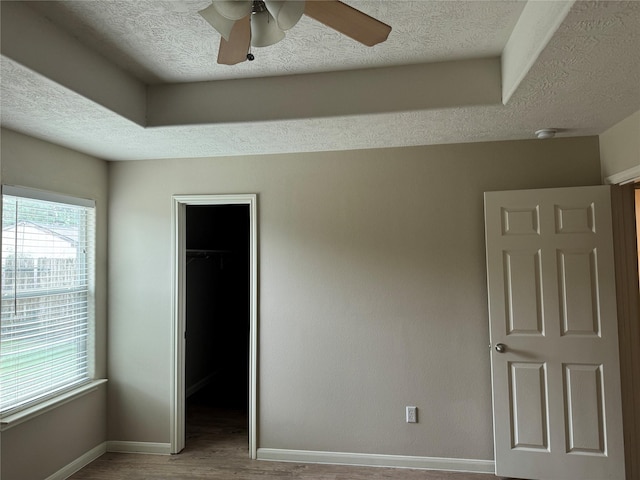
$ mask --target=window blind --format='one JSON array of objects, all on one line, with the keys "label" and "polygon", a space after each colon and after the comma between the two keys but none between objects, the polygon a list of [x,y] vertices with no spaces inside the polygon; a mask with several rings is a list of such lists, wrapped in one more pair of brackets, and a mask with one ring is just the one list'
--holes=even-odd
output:
[{"label": "window blind", "polygon": [[81,205],[41,199],[57,197],[36,195],[20,190],[2,188],[2,261],[0,335],[0,414],[11,413],[53,396],[90,380],[92,361],[91,331],[93,326],[93,281],[95,218],[95,209],[84,201],[78,201]]}]

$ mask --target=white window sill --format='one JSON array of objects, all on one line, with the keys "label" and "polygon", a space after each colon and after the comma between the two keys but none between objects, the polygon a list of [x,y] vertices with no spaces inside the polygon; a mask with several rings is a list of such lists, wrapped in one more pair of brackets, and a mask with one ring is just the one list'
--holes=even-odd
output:
[{"label": "white window sill", "polygon": [[62,405],[95,391],[101,385],[107,382],[107,379],[97,379],[65,393],[10,415],[0,418],[0,432],[6,430],[54,409]]}]

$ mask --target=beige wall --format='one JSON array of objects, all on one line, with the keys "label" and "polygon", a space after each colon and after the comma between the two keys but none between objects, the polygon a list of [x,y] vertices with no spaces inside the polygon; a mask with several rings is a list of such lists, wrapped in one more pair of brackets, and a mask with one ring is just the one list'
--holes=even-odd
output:
[{"label": "beige wall", "polygon": [[[106,375],[106,244],[108,175],[106,162],[7,130],[1,129],[1,183],[31,187],[96,200],[97,210],[97,259],[96,284],[96,374],[103,379]],[[49,476],[106,440],[106,388],[101,386],[98,390],[33,419],[1,432],[1,464],[3,480],[40,480]]]},{"label": "beige wall", "polygon": [[602,176],[603,180],[612,175],[617,174],[629,169],[640,167],[640,111],[638,111],[618,123],[600,135],[599,139],[600,143],[600,151]]},{"label": "beige wall", "polygon": [[[259,193],[260,296],[259,447],[479,459],[492,459],[491,405],[483,230],[482,191],[599,184],[598,138],[584,138],[474,144],[293,155],[107,163],[3,129],[2,134],[2,181],[96,199],[98,207],[98,375],[106,374],[106,201],[109,186],[109,361],[108,428],[104,388],[2,433],[3,480],[44,478],[107,439],[169,443],[171,232],[171,195],[193,193]],[[418,405],[420,423],[408,426],[404,421],[404,405]]]},{"label": "beige wall", "polygon": [[[323,451],[479,459],[493,459],[483,215],[483,191],[599,184],[601,178],[597,137],[265,156],[110,163],[109,298],[109,440],[169,443],[171,295],[171,194],[257,193],[259,213],[259,447]],[[409,425],[403,421],[406,404],[419,407],[419,424]]]}]

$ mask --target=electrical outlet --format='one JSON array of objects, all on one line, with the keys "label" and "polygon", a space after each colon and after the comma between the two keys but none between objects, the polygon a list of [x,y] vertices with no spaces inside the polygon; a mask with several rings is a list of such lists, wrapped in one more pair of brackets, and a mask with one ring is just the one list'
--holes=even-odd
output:
[{"label": "electrical outlet", "polygon": [[409,423],[417,423],[417,407],[413,406],[407,406],[406,409],[406,422]]}]

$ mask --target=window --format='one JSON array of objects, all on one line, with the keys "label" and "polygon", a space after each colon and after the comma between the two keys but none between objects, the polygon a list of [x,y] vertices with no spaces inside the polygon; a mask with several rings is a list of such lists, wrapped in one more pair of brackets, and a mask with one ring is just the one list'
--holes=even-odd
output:
[{"label": "window", "polygon": [[93,356],[92,337],[94,311],[93,292],[95,213],[93,202],[24,188],[4,186],[2,192],[2,258],[0,336],[0,414],[6,415],[20,410],[89,382],[92,377]]}]

